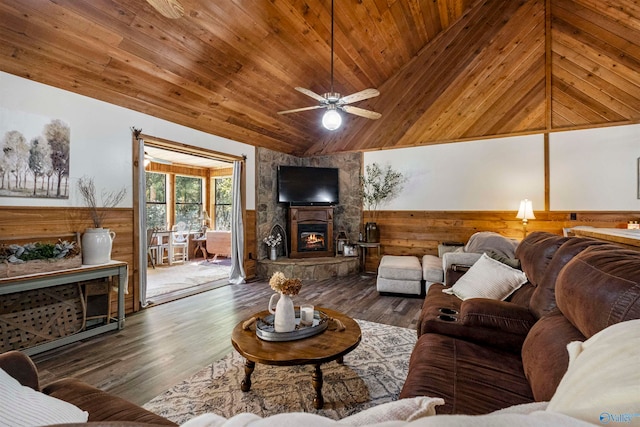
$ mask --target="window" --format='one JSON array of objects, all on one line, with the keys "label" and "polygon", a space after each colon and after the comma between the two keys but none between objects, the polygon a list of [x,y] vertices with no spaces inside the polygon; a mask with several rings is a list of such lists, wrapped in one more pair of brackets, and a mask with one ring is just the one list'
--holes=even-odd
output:
[{"label": "window", "polygon": [[231,231],[231,203],[232,205],[231,187],[232,179],[229,177],[225,178],[215,178],[215,210],[214,214],[215,222],[215,230],[222,230]]},{"label": "window", "polygon": [[175,179],[175,223],[184,222],[192,230],[198,230],[202,224],[201,215],[203,208],[203,178],[197,178],[177,175]]},{"label": "window", "polygon": [[150,228],[166,229],[167,225],[166,183],[166,174],[160,173],[146,172],[146,199],[147,221],[147,227]]}]

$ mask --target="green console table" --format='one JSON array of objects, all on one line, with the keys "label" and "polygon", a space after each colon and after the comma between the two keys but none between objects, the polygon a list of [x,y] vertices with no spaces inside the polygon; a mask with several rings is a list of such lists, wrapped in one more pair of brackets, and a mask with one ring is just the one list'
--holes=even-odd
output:
[{"label": "green console table", "polygon": [[21,349],[25,354],[32,355],[103,333],[109,331],[122,329],[124,327],[125,313],[124,297],[126,289],[128,275],[127,270],[127,263],[119,261],[110,261],[109,263],[97,265],[83,265],[77,268],[0,279],[0,296],[20,292],[97,279],[118,276],[118,299],[117,318],[115,322],[111,322],[80,331],[71,335],[58,338],[29,347]]}]

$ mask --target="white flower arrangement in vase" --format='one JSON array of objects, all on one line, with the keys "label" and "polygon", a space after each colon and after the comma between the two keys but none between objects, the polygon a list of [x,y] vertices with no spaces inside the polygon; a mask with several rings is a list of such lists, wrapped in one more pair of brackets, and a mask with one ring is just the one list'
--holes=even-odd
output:
[{"label": "white flower arrangement in vase", "polygon": [[282,237],[280,233],[279,233],[274,236],[275,235],[270,235],[264,238],[263,241],[269,248],[270,246],[270,259],[274,262],[277,258],[276,248],[282,241]]}]

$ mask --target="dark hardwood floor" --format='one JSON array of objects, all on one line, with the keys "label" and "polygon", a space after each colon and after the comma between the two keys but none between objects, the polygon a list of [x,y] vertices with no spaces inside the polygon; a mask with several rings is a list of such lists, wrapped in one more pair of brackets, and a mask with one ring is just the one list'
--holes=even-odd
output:
[{"label": "dark hardwood floor", "polygon": [[[230,285],[152,307],[127,317],[124,330],[109,333],[33,356],[39,370],[42,385],[62,377],[75,377],[138,404],[143,404],[180,381],[187,378],[208,364],[232,352],[230,337],[232,329],[238,322],[250,318],[254,312],[266,309],[269,297],[273,292],[264,280],[241,285]],[[392,296],[379,296],[375,288],[375,277],[356,276],[318,281],[305,281],[300,294],[293,300],[296,305],[307,302],[341,311],[354,318],[415,329],[423,299]]]}]

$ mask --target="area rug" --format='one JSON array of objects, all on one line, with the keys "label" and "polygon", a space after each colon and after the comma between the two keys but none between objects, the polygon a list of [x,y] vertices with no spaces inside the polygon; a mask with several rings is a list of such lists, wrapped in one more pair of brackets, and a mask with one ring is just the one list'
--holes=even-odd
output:
[{"label": "area rug", "polygon": [[189,288],[222,279],[227,279],[231,270],[230,259],[220,259],[215,262],[203,261],[188,261],[183,264],[174,264],[170,266],[158,266],[154,269],[149,267],[147,270],[147,298],[152,298],[156,296]]},{"label": "area rug", "polygon": [[227,417],[244,412],[254,413],[263,417],[285,412],[305,412],[314,413],[334,419],[338,419],[382,403],[396,400],[407,375],[409,358],[416,341],[415,330],[359,320],[363,339],[357,348],[345,356],[343,365],[333,362],[322,365],[324,383],[322,391],[325,402],[324,408],[317,410],[313,407],[314,391],[311,382],[313,366],[280,367],[257,364],[252,376],[252,386],[250,391],[245,393],[240,390],[240,383],[244,376],[244,359],[235,351],[203,369],[188,379],[178,384],[145,404],[145,408],[180,424],[200,414],[211,412]]}]

